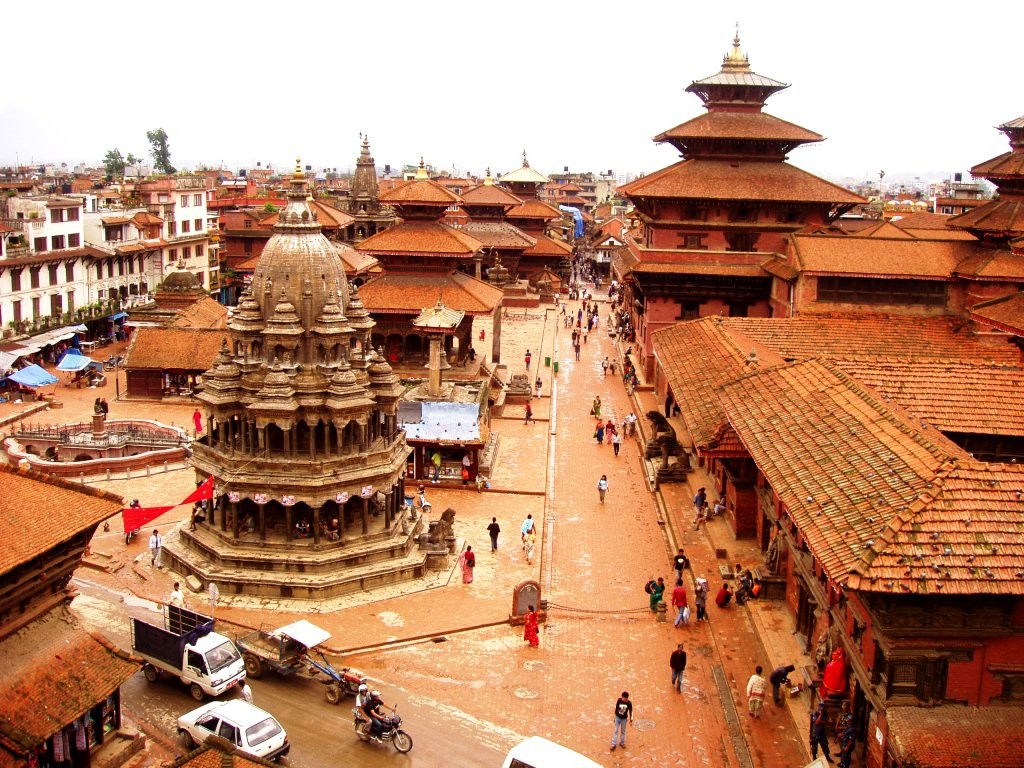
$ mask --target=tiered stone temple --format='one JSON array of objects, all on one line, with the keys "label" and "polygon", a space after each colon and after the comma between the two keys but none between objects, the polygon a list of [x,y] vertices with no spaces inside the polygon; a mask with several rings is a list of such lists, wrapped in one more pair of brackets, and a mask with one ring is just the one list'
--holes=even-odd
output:
[{"label": "tiered stone temple", "polygon": [[165,545],[177,570],[217,584],[222,595],[240,594],[317,599],[422,575],[427,556],[415,547],[422,521],[405,516],[403,479],[409,450],[396,418],[402,388],[391,368],[369,344],[373,323],[353,287],[347,286],[343,265],[307,203],[307,183],[298,165],[287,193],[288,201],[229,325],[231,337],[204,376],[204,387],[198,397],[205,409],[206,434],[194,446],[193,464],[200,478],[213,476],[218,504],[193,531],[186,525]]}]

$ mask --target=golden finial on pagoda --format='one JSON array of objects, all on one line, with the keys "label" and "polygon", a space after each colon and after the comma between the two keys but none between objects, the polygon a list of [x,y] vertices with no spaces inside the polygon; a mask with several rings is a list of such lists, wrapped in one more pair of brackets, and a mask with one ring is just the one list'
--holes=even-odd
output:
[{"label": "golden finial on pagoda", "polygon": [[523,162],[523,166],[521,167],[529,167],[529,163],[527,159],[527,154],[525,148],[522,153]]},{"label": "golden finial on pagoda", "polygon": [[483,184],[487,186],[493,186],[493,179],[491,175],[491,170],[488,166],[485,172],[485,176]]},{"label": "golden finial on pagoda", "polygon": [[415,176],[416,180],[428,180],[429,176],[426,170],[423,156],[421,156],[420,163]]},{"label": "golden finial on pagoda", "polygon": [[739,23],[737,23],[731,51],[723,57],[723,69],[738,70],[749,70],[749,58],[743,54],[740,46]]}]

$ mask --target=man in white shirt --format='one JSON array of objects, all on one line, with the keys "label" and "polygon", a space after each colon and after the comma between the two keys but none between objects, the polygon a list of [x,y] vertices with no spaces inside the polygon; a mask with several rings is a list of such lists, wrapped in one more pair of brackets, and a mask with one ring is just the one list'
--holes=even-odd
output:
[{"label": "man in white shirt", "polygon": [[151,554],[151,563],[153,567],[161,568],[162,542],[162,538],[157,529],[154,529],[149,541],[149,547]]},{"label": "man in white shirt", "polygon": [[173,589],[169,598],[169,604],[181,608],[185,608],[185,597],[183,591],[181,590],[179,582],[174,582]]}]

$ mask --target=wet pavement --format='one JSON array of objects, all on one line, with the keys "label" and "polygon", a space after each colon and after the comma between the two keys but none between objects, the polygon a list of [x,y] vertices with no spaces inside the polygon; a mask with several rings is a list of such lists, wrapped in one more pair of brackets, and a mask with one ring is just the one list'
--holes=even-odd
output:
[{"label": "wet pavement", "polygon": [[[759,721],[747,716],[744,689],[755,665],[806,664],[782,602],[754,601],[722,610],[710,605],[710,621],[677,629],[650,611],[643,585],[652,575],[672,581],[671,554],[684,545],[693,567],[685,582],[693,605],[693,575],[706,575],[717,590],[719,563],[761,563],[753,542],[734,540],[724,521],[715,519],[697,533],[689,525],[695,487],[714,485],[699,468],[684,483],[664,485],[652,494],[641,457],[643,439],[624,439],[620,456],[595,441],[590,405],[598,394],[616,422],[635,410],[642,430],[650,431],[643,414],[658,407],[653,394],[642,385],[630,399],[619,376],[604,376],[600,362],[605,355],[621,360],[622,347],[606,334],[608,304],[600,299],[601,324],[589,337],[577,362],[561,319],[554,308],[531,309],[529,318],[502,322],[502,378],[524,371],[524,350],[533,351],[531,377],[542,374],[542,398],[532,400],[536,424],[523,424],[523,405],[509,403],[491,424],[500,437],[491,492],[432,485],[427,492],[437,514],[449,505],[456,510],[455,534],[478,553],[473,583],[464,585],[455,566],[420,583],[399,585],[316,604],[242,597],[215,606],[220,623],[252,628],[306,617],[332,632],[331,649],[378,681],[388,701],[399,700],[405,713],[421,706],[450,710],[474,725],[472,737],[502,752],[528,735],[541,735],[566,744],[605,765],[800,766],[810,761],[805,737],[808,694],[787,700],[781,709],[769,703]],[[84,568],[80,576],[154,600],[166,600],[175,574],[150,568],[144,534],[126,548],[116,519],[108,532],[95,535],[92,559],[107,563],[112,573]],[[173,470],[156,475],[99,482],[98,486],[149,505],[173,503],[195,488],[191,470]],[[514,586],[527,579],[538,579],[549,610],[539,649],[530,648],[522,639],[522,629],[508,625]],[[110,417],[133,415],[188,425],[194,405],[112,401]],[[60,390],[65,409],[43,413],[38,421],[69,422],[90,417],[95,390]],[[629,690],[635,717],[625,748],[610,752],[613,703],[622,690]],[[532,565],[527,563],[517,538],[525,515],[532,514],[543,535]],[[670,686],[668,659],[677,642],[683,642],[689,657],[681,695]],[[152,524],[168,534],[188,516],[188,507],[177,507]],[[502,527],[499,550],[492,555],[485,528],[493,515]],[[599,502],[596,484],[602,473],[610,479],[606,503]],[[206,594],[192,594],[190,606],[211,611]],[[478,319],[474,335],[491,327]],[[716,549],[726,549],[727,560],[716,559]],[[560,363],[557,375],[544,359]]]}]

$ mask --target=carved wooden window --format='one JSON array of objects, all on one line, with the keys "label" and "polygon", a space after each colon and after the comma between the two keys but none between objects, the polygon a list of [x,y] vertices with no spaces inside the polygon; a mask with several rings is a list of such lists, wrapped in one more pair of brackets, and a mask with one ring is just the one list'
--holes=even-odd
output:
[{"label": "carved wooden window", "polygon": [[1000,699],[1003,703],[1024,704],[1024,674],[1006,674],[1002,676],[1003,687]]},{"label": "carved wooden window", "polygon": [[734,251],[753,252],[757,250],[756,245],[760,233],[742,232],[726,232],[725,235],[728,245],[727,250]]},{"label": "carved wooden window", "polygon": [[944,306],[946,302],[946,284],[940,281],[903,279],[828,277],[818,277],[817,282],[817,297],[819,301],[860,304],[876,304]]}]

